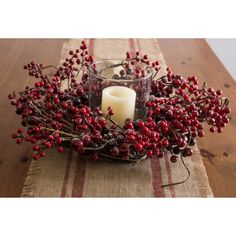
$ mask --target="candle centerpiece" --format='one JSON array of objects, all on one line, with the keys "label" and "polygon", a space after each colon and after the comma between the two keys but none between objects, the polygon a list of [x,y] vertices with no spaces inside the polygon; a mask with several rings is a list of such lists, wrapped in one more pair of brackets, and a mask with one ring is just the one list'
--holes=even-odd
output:
[{"label": "candle centerpiece", "polygon": [[142,119],[146,116],[147,108],[145,104],[148,100],[150,95],[153,72],[151,68],[147,64],[145,68],[142,63],[136,61],[131,64],[124,60],[110,59],[112,60],[104,60],[95,62],[89,66],[89,104],[92,109],[100,107],[105,114],[108,114],[108,107],[114,111],[113,119],[119,126],[123,127],[126,119],[134,121],[138,119]]},{"label": "candle centerpiece", "polygon": [[[184,164],[184,158],[192,155],[197,136],[201,138],[204,134],[203,122],[209,125],[210,132],[216,132],[220,133],[229,121],[230,108],[228,99],[221,96],[223,91],[206,88],[206,82],[202,86],[198,86],[198,79],[194,76],[185,78],[178,74],[174,74],[170,69],[166,67],[166,74],[157,78],[160,66],[158,61],[150,62],[148,55],[143,55],[139,52],[132,54],[128,52],[123,60],[103,60],[95,62],[93,58],[89,53],[85,42],[83,41],[79,49],[71,50],[68,56],[60,67],[48,66],[33,61],[23,66],[36,81],[33,87],[26,86],[24,90],[18,93],[14,92],[8,95],[11,105],[16,106],[16,114],[21,115],[21,123],[24,128],[20,127],[11,135],[18,145],[25,141],[33,144],[33,159],[37,160],[44,157],[47,149],[56,147],[58,152],[63,153],[65,147],[69,147],[82,156],[92,160],[116,160],[128,162],[138,162],[147,158],[169,158],[174,163],[180,158]],[[47,68],[55,69],[55,74],[46,74]],[[62,81],[66,81],[67,88],[62,88]],[[170,152],[169,156],[164,154]]]}]

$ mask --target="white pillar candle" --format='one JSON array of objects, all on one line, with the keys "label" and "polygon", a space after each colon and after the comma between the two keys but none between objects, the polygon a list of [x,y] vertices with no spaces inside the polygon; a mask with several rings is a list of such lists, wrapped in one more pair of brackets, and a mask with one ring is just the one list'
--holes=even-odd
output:
[{"label": "white pillar candle", "polygon": [[128,118],[133,119],[134,117],[135,108],[136,96],[136,92],[133,90],[129,88],[121,86],[112,86],[104,89],[102,93],[102,111],[107,114],[107,109],[109,106],[113,109],[114,113],[113,117],[111,118],[121,126],[125,125],[124,124],[124,121]]}]

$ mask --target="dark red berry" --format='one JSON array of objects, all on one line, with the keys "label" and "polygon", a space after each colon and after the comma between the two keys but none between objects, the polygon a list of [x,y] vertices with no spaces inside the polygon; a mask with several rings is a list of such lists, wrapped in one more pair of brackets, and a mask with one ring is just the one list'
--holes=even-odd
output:
[{"label": "dark red berry", "polygon": [[64,147],[60,146],[58,146],[57,149],[59,153],[63,153],[64,151]]},{"label": "dark red berry", "polygon": [[111,155],[114,156],[118,156],[119,154],[119,149],[117,147],[113,147],[111,151]]},{"label": "dark red berry", "polygon": [[203,137],[205,134],[203,130],[199,130],[198,132],[198,136],[201,137]]},{"label": "dark red berry", "polygon": [[12,136],[13,139],[15,139],[19,136],[18,135],[17,133],[13,133]]},{"label": "dark red berry", "polygon": [[38,160],[39,159],[39,155],[37,154],[33,154],[33,158],[34,160]]},{"label": "dark red berry", "polygon": [[215,128],[213,127],[212,127],[208,130],[210,130],[210,132],[214,133],[215,132]]},{"label": "dark red berry", "polygon": [[21,144],[22,143],[22,139],[21,138],[17,138],[16,141],[17,144]]},{"label": "dark red berry", "polygon": [[175,163],[177,160],[178,156],[174,155],[172,155],[170,159],[171,161],[171,162]]}]

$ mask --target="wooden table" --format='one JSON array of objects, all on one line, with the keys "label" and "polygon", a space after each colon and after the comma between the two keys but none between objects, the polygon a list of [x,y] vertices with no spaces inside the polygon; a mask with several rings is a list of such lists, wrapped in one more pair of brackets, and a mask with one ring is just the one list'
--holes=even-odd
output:
[{"label": "wooden table", "polygon": [[[222,89],[225,95],[229,97],[231,101],[231,107],[233,111],[231,115],[231,123],[225,128],[223,133],[219,135],[212,135],[209,131],[204,139],[199,139],[198,144],[202,155],[214,196],[223,197],[236,197],[236,144],[235,140],[236,130],[236,124],[234,116],[236,109],[236,83],[203,39],[161,39],[160,42],[161,49],[168,65],[172,68],[175,73],[180,73],[184,76],[195,75],[199,78],[200,82],[207,81],[208,85]],[[14,113],[14,107],[10,106],[7,96],[12,90],[20,91],[28,84],[32,84],[33,80],[28,77],[22,67],[22,65],[33,59],[46,64],[53,64],[57,65],[64,39],[40,39],[36,40],[26,39],[19,39],[15,40],[1,39],[0,42],[0,109],[1,113],[0,120],[0,132],[1,136],[0,141],[0,196],[19,196],[31,161],[31,150],[27,144],[20,145],[16,145],[9,135],[15,131],[20,124],[18,118]]]}]

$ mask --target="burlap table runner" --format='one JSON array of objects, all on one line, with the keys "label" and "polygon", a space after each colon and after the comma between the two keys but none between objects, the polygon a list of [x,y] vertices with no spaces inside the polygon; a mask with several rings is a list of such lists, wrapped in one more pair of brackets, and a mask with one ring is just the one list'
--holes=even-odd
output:
[{"label": "burlap table runner", "polygon": [[[171,163],[168,158],[146,160],[138,164],[119,164],[111,162],[93,162],[80,158],[72,151],[68,150],[63,155],[58,153],[54,150],[50,150],[46,158],[38,161],[32,161],[23,189],[21,196],[26,197],[213,197],[208,181],[208,178],[197,146],[196,146],[192,157],[184,159],[191,172],[191,176],[189,180],[183,184],[162,188],[161,185],[183,180],[187,174],[185,169],[181,162]],[[157,39],[89,39],[88,44],[90,53],[94,55],[96,59],[113,58],[119,58],[124,57],[126,51],[132,51],[139,50],[149,55],[151,59],[158,59],[162,67],[161,73],[165,73],[166,64],[162,54]],[[82,40],[73,39],[65,42],[62,48],[60,64],[65,57],[69,50],[77,48]]]}]

